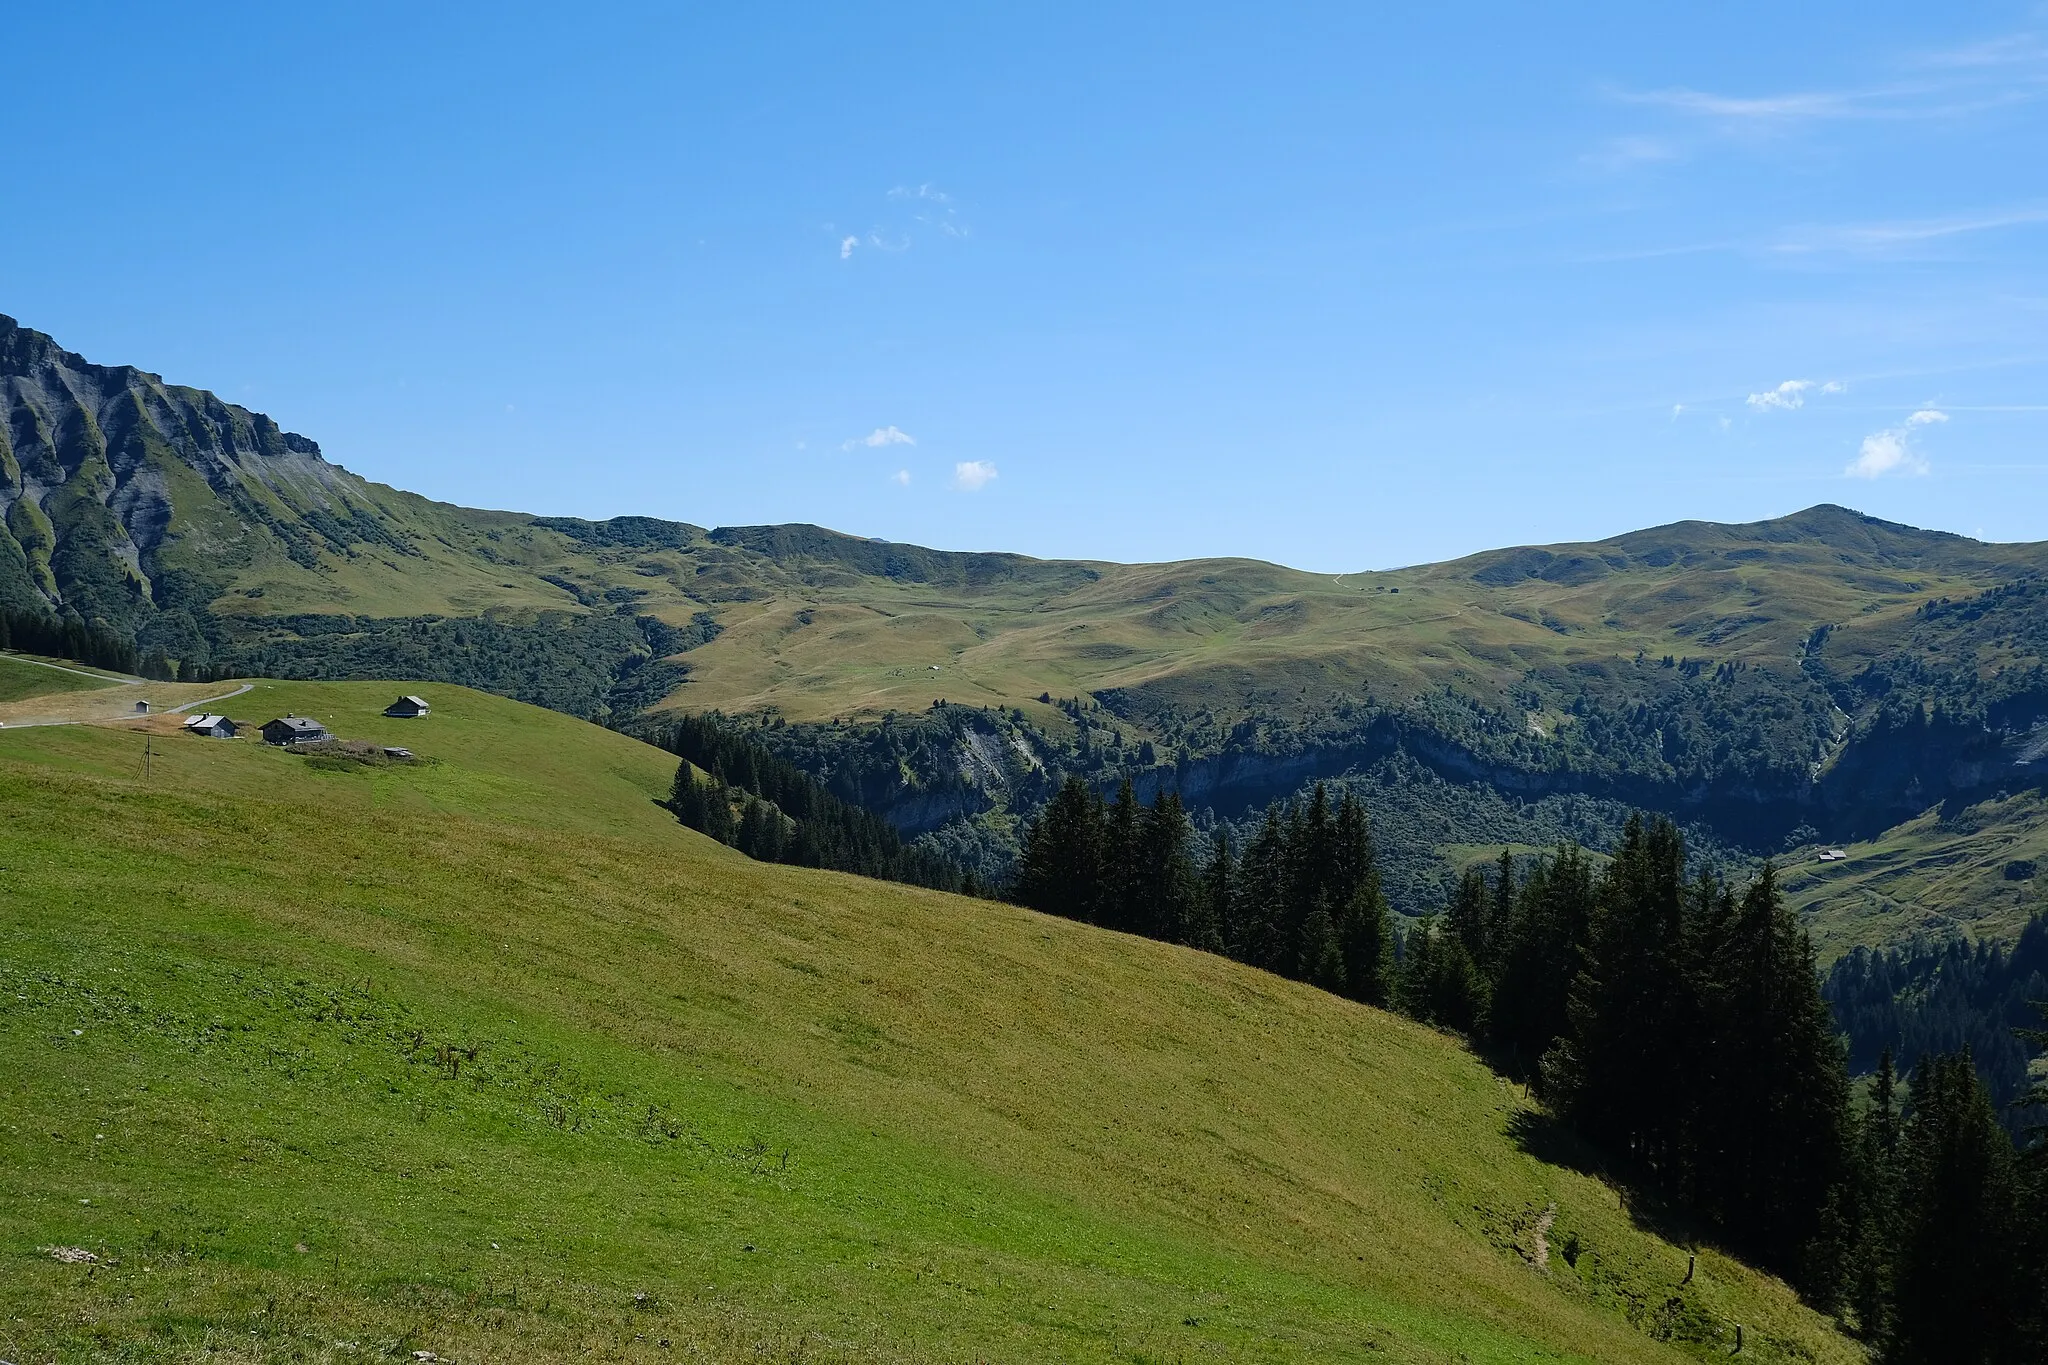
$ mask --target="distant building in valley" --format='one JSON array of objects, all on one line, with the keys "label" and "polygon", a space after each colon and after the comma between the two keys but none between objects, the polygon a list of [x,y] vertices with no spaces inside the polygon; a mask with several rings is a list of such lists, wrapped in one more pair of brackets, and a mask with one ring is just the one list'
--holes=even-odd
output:
[{"label": "distant building in valley", "polygon": [[423,698],[413,695],[407,695],[399,698],[384,710],[384,716],[398,718],[423,718],[428,716],[430,712],[429,704]]},{"label": "distant building in valley", "polygon": [[133,709],[135,714],[141,715],[150,713],[151,709],[151,703],[146,700],[139,700],[134,703]]},{"label": "distant building in valley", "polygon": [[296,716],[287,716],[265,723],[260,729],[265,742],[278,745],[290,745],[322,742],[331,738],[327,729],[314,719]]},{"label": "distant building in valley", "polygon": [[238,735],[240,726],[225,715],[203,714],[189,717],[181,727],[188,733],[213,738],[232,738]]},{"label": "distant building in valley", "polygon": [[1828,862],[1846,860],[1848,856],[1844,850],[1838,849],[1830,849],[1819,852],[1817,861]]}]

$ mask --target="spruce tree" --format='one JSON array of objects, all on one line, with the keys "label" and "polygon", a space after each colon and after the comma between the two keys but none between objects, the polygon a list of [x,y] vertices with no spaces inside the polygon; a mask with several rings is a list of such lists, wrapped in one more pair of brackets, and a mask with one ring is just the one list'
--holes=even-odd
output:
[{"label": "spruce tree", "polygon": [[1029,831],[1024,842],[1014,895],[1021,903],[1044,912],[1086,921],[1095,915],[1102,899],[1103,820],[1100,800],[1083,779],[1070,775]]},{"label": "spruce tree", "polygon": [[1140,807],[1128,777],[1120,782],[1115,800],[1109,807],[1103,829],[1097,906],[1092,916],[1094,923],[1129,932],[1147,932],[1140,924],[1142,899],[1139,869],[1141,865]]},{"label": "spruce tree", "polygon": [[1684,1155],[1691,1077],[1675,1060],[1684,1054],[1692,1018],[1692,983],[1685,968],[1682,841],[1675,827],[1663,819],[1646,828],[1640,816],[1632,816],[1601,885],[1580,970],[1572,985],[1568,1004],[1569,1036],[1552,1048],[1544,1063],[1544,1084],[1570,1122],[1589,1138],[1637,1169],[1670,1178]]},{"label": "spruce tree", "polygon": [[1199,929],[1212,940],[1194,944],[1210,951],[1237,956],[1241,936],[1237,919],[1237,868],[1226,829],[1218,828],[1210,857],[1203,874],[1200,892],[1203,908],[1203,916]]},{"label": "spruce tree", "polygon": [[1509,924],[1490,1014],[1490,1034],[1494,1045],[1512,1071],[1527,1078],[1544,1054],[1570,1028],[1567,1012],[1570,987],[1578,971],[1592,912],[1594,881],[1592,865],[1575,844],[1562,844],[1551,857],[1538,859],[1517,891],[1515,912]]},{"label": "spruce tree", "polygon": [[1357,1001],[1384,1007],[1392,1003],[1395,950],[1391,910],[1383,892],[1377,870],[1369,863],[1338,920],[1338,941],[1343,961],[1345,993]]},{"label": "spruce tree", "polygon": [[1835,1277],[1848,1253],[1827,1215],[1846,1172],[1849,1135],[1846,1074],[1831,1015],[1821,997],[1812,945],[1778,892],[1775,871],[1768,862],[1727,919],[1729,898],[1712,880],[1702,880],[1694,897],[1700,939],[1711,960],[1696,968],[1705,975],[1704,1031],[1689,1055],[1705,1060],[1702,1099],[1692,1141],[1696,1202],[1759,1260],[1788,1274],[1821,1306],[1831,1306],[1840,1287]]},{"label": "spruce tree", "polygon": [[1133,931],[1170,942],[1190,944],[1197,917],[1198,893],[1195,874],[1188,850],[1190,831],[1179,794],[1163,790],[1141,817],[1135,866]]},{"label": "spruce tree", "polygon": [[1475,962],[1483,961],[1486,953],[1492,897],[1484,874],[1479,868],[1467,868],[1443,916],[1443,928],[1458,939]]},{"label": "spruce tree", "polygon": [[1870,1087],[1868,1107],[1857,1124],[1854,1225],[1855,1242],[1847,1294],[1862,1338],[1878,1343],[1890,1336],[1893,1260],[1897,1251],[1901,1137],[1896,1072],[1891,1050],[1883,1051]]},{"label": "spruce tree", "polygon": [[1345,960],[1336,917],[1331,911],[1326,892],[1317,896],[1299,931],[1299,958],[1292,976],[1333,993],[1344,993],[1346,979]]},{"label": "spruce tree", "polygon": [[2020,1358],[2019,1321],[2022,1297],[2039,1298],[2042,1285],[2018,1283],[2017,1186],[2013,1150],[1967,1052],[1923,1059],[1913,1078],[1913,1114],[1906,1130],[1893,1324],[1886,1357],[1899,1365],[2002,1365]]},{"label": "spruce tree", "polygon": [[1284,933],[1284,905],[1289,887],[1287,830],[1277,807],[1269,808],[1259,830],[1249,842],[1239,867],[1233,917],[1239,938],[1229,946],[1233,956],[1250,965],[1279,972],[1283,967]]}]

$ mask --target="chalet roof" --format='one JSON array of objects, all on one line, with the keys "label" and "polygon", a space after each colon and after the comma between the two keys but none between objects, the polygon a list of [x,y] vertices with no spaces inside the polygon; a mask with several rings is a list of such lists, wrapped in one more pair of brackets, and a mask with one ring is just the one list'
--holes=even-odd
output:
[{"label": "chalet roof", "polygon": [[318,721],[308,717],[288,716],[267,722],[263,728],[267,730],[275,726],[284,728],[296,733],[324,732],[325,728]]},{"label": "chalet roof", "polygon": [[427,708],[428,704],[423,698],[416,695],[407,695],[398,699],[402,702],[410,703],[423,709]]},{"label": "chalet roof", "polygon": [[217,714],[200,714],[188,718],[184,723],[184,727],[190,729],[210,729],[224,722],[230,723],[225,715]]}]

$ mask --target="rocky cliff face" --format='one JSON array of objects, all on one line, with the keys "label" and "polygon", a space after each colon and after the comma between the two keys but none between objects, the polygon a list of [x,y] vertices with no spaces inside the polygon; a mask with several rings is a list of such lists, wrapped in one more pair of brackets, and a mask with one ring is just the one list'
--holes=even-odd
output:
[{"label": "rocky cliff face", "polygon": [[311,565],[320,553],[369,540],[404,550],[363,481],[323,459],[317,443],[281,429],[269,418],[130,366],[100,366],[60,347],[49,337],[0,315],[0,602],[62,610],[131,633],[145,633],[165,614],[203,608],[230,568],[272,555]]}]

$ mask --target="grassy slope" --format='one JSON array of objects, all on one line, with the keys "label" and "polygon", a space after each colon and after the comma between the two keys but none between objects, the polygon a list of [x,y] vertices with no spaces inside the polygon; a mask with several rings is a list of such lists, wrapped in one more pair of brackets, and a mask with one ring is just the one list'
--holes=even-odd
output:
[{"label": "grassy slope", "polygon": [[81,665],[67,663],[63,669],[46,667],[25,656],[11,653],[0,653],[0,703],[59,693],[100,689],[116,685],[120,680],[113,677],[86,676]]},{"label": "grassy slope", "polygon": [[1030,705],[1041,692],[1064,695],[1116,687],[1151,687],[1186,707],[1288,709],[1298,693],[1314,699],[1367,686],[1397,697],[1448,683],[1495,700],[1529,676],[1570,687],[1565,671],[1574,664],[1674,654],[1792,668],[1816,625],[1841,623],[1829,652],[1853,666],[1865,637],[1882,640],[1927,597],[1960,594],[2048,562],[2048,546],[1982,546],[1955,538],[1868,536],[1849,513],[1822,509],[1780,522],[1740,528],[1688,523],[1587,546],[1550,547],[1558,559],[1625,559],[1624,567],[1561,583],[1535,577],[1491,587],[1472,576],[1520,551],[1384,573],[1318,576],[1246,560],[1092,567],[1101,577],[1080,586],[1050,579],[1054,565],[973,592],[827,575],[762,577],[753,600],[718,607],[727,633],[690,656],[693,671],[676,704],[741,712],[776,707],[793,720],[923,707],[935,696],[976,704]]},{"label": "grassy slope", "polygon": [[[937,696],[964,703],[1023,707],[1038,723],[1060,724],[1035,698],[1146,686],[1186,708],[1289,710],[1295,700],[1372,689],[1392,697],[1448,684],[1496,701],[1531,677],[1569,692],[1572,665],[1671,654],[1794,668],[1815,626],[1836,624],[1828,656],[1845,670],[1887,645],[1918,604],[2048,567],[2048,545],[1999,546],[1862,522],[1855,514],[1827,507],[1748,527],[1686,522],[1589,544],[1501,551],[1398,571],[1325,576],[1246,559],[1127,565],[956,555],[895,546],[918,567],[895,577],[875,566],[872,543],[809,528],[758,528],[731,545],[697,537],[686,549],[581,543],[519,515],[457,508],[342,475],[355,497],[419,550],[419,558],[365,543],[310,570],[272,551],[243,563],[201,528],[208,506],[194,496],[169,556],[233,570],[233,584],[214,609],[259,627],[265,617],[303,611],[381,616],[584,609],[546,574],[578,584],[593,601],[611,591],[678,625],[709,609],[726,630],[689,656],[693,675],[672,701],[688,709],[777,710],[794,721],[922,710]],[[1501,565],[1549,555],[1552,578],[1499,576]]]},{"label": "grassy slope", "polygon": [[[551,713],[441,686],[428,722],[382,720],[393,685],[262,684],[231,710],[314,713],[342,735],[411,744],[424,763],[338,769],[254,744],[165,736],[147,787],[133,762],[144,736],[120,725],[0,733],[0,1141],[0,1353],[11,1359],[175,1357],[346,1359],[417,1349],[503,1361],[582,1353],[658,1359],[663,1338],[715,1358],[1657,1360],[1682,1354],[1650,1338],[1660,1321],[1705,1338],[1739,1320],[1757,1358],[1856,1358],[1778,1287],[1711,1253],[1683,1291],[1684,1254],[1635,1226],[1606,1185],[1527,1155],[1505,1133],[1527,1117],[1515,1097],[1448,1038],[1226,962],[994,905],[751,862],[680,829],[652,804],[671,768],[660,752]],[[1585,1251],[1532,1268],[1534,1222],[1555,1201],[1551,1244]],[[119,1265],[61,1266],[36,1248],[82,1244]]]},{"label": "grassy slope", "polygon": [[1814,860],[1815,849],[1801,850],[1786,861],[1784,884],[1788,900],[1802,912],[1826,961],[1856,946],[1892,943],[1920,934],[2012,939],[2031,916],[2048,906],[2048,875],[2010,881],[2003,870],[2010,861],[2032,861],[2048,874],[2048,799],[2037,792],[2023,792],[2003,799],[1984,802],[1943,818],[1938,807],[1867,842],[1839,845],[1849,859],[1826,864]]}]

